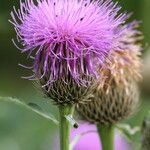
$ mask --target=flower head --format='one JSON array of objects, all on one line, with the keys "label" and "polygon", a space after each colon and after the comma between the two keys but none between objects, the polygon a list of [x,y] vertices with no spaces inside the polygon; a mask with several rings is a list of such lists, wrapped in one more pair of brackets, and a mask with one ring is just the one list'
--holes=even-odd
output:
[{"label": "flower head", "polygon": [[89,98],[90,101],[83,105],[84,104],[79,104],[77,108],[78,112],[83,117],[81,118],[89,122],[93,123],[108,124],[112,124],[116,123],[121,120],[127,118],[134,113],[136,109],[138,104],[139,94],[137,83],[138,82],[140,81],[141,77],[140,71],[141,69],[141,60],[139,56],[140,54],[141,47],[138,43],[140,36],[139,37],[140,32],[139,32],[134,28],[138,25],[137,22],[132,22],[128,27],[124,33],[121,39],[124,43],[121,47],[125,49],[126,49],[126,51],[118,52],[116,51],[111,54],[108,61],[105,62],[107,67],[108,68],[101,68],[99,72],[104,75],[103,76],[103,80],[100,78],[98,82],[94,83],[92,87],[92,95],[94,96]]},{"label": "flower head", "polygon": [[[78,87],[82,86],[86,87],[89,82],[89,78],[96,79],[101,75],[98,72],[103,65],[106,58],[112,50],[120,50],[120,38],[125,29],[122,25],[123,25],[128,17],[128,15],[124,14],[119,14],[120,8],[117,4],[112,2],[112,0],[107,0],[105,1],[101,0],[94,2],[88,0],[37,0],[35,4],[32,0],[26,0],[20,3],[20,9],[17,11],[14,7],[14,11],[11,13],[12,19],[11,23],[14,25],[17,35],[18,42],[22,45],[21,52],[25,52],[34,58],[32,67],[33,75],[28,79],[37,79],[42,85],[43,88],[46,87],[46,94],[53,86],[58,85],[57,81],[64,86],[68,81],[74,84]],[[53,91],[56,93],[56,89]],[[60,93],[60,98],[62,95]]]}]

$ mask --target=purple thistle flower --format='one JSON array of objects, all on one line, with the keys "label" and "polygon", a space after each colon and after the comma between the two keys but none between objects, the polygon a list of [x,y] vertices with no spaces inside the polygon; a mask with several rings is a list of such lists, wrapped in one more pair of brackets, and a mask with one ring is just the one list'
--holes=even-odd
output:
[{"label": "purple thistle flower", "polygon": [[16,10],[15,7],[11,14],[12,20],[10,21],[14,26],[15,30],[17,34],[17,38],[18,42],[22,45],[21,52],[27,52],[29,56],[34,58],[33,62],[33,66],[31,68],[33,71],[33,76],[29,77],[29,79],[43,80],[45,81],[40,83],[43,84],[43,87],[48,87],[52,86],[57,81],[64,81],[66,84],[68,80],[75,83],[79,86],[86,86],[89,82],[89,78],[95,78],[99,77],[98,70],[103,67],[103,63],[106,58],[112,50],[120,50],[119,39],[125,29],[123,25],[128,17],[128,15],[124,14],[119,14],[121,7],[117,6],[117,4],[112,2],[112,0],[101,0],[94,2],[90,2],[90,0],[37,0],[35,4],[32,0],[25,0],[24,2],[20,2],[20,9]]}]

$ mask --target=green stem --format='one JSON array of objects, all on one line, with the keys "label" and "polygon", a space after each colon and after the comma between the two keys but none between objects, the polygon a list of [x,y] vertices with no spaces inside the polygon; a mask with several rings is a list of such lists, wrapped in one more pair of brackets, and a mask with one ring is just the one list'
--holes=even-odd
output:
[{"label": "green stem", "polygon": [[74,110],[74,106],[70,105],[65,105],[67,106],[61,106],[59,107],[60,117],[60,150],[69,150],[69,145],[70,141],[69,143],[70,135],[70,131],[71,127],[69,122],[66,118],[67,115],[73,115]]},{"label": "green stem", "polygon": [[97,125],[98,132],[101,140],[102,150],[114,150],[114,127],[112,126],[107,126]]}]

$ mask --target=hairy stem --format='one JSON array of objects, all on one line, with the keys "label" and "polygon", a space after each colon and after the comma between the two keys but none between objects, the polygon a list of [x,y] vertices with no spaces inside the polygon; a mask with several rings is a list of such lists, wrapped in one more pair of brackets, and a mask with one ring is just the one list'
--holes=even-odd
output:
[{"label": "hairy stem", "polygon": [[114,150],[114,127],[112,126],[107,126],[97,125],[98,132],[101,140],[102,150]]},{"label": "hairy stem", "polygon": [[74,106],[70,105],[65,105],[67,106],[61,106],[59,107],[60,117],[60,150],[69,150],[69,146],[70,132],[71,126],[69,122],[66,118],[66,116],[71,115],[73,115],[74,110]]}]

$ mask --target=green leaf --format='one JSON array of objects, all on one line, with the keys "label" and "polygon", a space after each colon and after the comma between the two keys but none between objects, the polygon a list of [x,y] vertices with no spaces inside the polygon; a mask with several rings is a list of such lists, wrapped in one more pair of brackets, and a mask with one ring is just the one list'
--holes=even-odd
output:
[{"label": "green leaf", "polygon": [[43,112],[42,113],[42,108],[36,104],[35,103],[31,103],[27,104],[23,102],[16,98],[8,97],[0,97],[0,101],[11,102],[12,102],[20,106],[22,106],[29,110],[30,110],[41,116],[46,119],[58,125],[59,123],[55,118],[53,115],[49,114],[49,115]]},{"label": "green leaf", "polygon": [[132,128],[129,124],[119,124],[115,126],[117,127],[115,128],[118,128],[126,137],[129,141],[130,142],[134,139],[134,135],[138,132],[140,131],[140,127],[137,126]]}]

